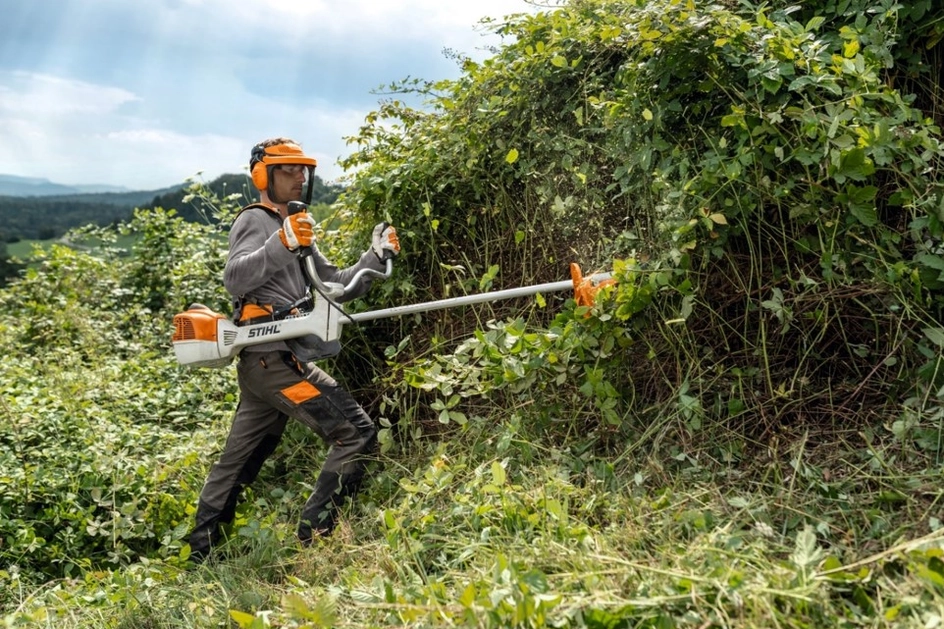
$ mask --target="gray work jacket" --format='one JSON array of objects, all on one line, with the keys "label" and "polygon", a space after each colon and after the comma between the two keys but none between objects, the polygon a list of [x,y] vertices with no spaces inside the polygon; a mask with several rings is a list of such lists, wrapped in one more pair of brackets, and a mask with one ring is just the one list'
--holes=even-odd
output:
[{"label": "gray work jacket", "polygon": [[[308,284],[295,252],[289,251],[282,243],[278,234],[283,222],[276,211],[257,207],[241,212],[232,225],[229,236],[229,253],[224,272],[224,286],[231,295],[249,303],[272,304],[278,307],[294,303],[308,295]],[[318,275],[322,281],[346,285],[360,269],[368,268],[383,272],[385,266],[370,249],[363,253],[357,263],[342,270],[327,260],[313,243],[313,258]],[[289,350],[284,340],[246,347],[244,351],[258,352]],[[372,282],[371,278],[363,277],[352,291],[339,301],[348,301],[366,293]]]}]

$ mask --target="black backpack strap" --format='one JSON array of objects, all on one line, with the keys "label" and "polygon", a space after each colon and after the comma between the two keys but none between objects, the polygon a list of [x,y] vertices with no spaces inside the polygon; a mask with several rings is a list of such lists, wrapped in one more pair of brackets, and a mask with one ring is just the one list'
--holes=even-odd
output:
[{"label": "black backpack strap", "polygon": [[277,220],[281,226],[282,220],[278,212],[272,207],[262,203],[256,202],[242,207],[233,219],[233,223],[244,212],[251,209],[263,209],[276,220]]},{"label": "black backpack strap", "polygon": [[[248,210],[255,209],[260,209],[264,210],[277,221],[281,224],[281,219],[278,213],[272,207],[259,202],[243,206],[233,219],[233,224],[237,220],[242,213]],[[246,303],[253,303],[246,300],[245,296],[233,297],[233,321],[238,324],[242,316],[242,309]]]}]

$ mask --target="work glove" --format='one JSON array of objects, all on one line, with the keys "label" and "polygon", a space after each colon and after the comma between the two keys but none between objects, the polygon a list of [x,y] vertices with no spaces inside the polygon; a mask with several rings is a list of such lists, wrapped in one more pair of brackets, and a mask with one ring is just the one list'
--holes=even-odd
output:
[{"label": "work glove", "polygon": [[385,222],[376,225],[373,231],[372,238],[372,250],[381,261],[397,255],[400,251],[400,246],[395,227]]},{"label": "work glove", "polygon": [[278,234],[284,246],[291,251],[295,251],[300,247],[310,247],[314,238],[313,227],[315,223],[311,216],[306,212],[300,212],[289,216],[283,221],[283,225]]}]

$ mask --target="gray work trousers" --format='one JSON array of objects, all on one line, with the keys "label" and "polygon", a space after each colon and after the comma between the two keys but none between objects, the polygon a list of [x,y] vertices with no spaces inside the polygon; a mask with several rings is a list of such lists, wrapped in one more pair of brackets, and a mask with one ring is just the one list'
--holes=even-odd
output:
[{"label": "gray work trousers", "polygon": [[297,537],[304,543],[309,542],[313,535],[325,535],[334,528],[337,507],[345,498],[356,494],[364,474],[368,457],[376,446],[376,429],[374,423],[353,397],[332,378],[312,363],[301,363],[288,351],[260,352],[243,351],[237,366],[240,398],[231,429],[220,458],[212,468],[201,492],[193,530],[190,535],[191,555],[197,562],[204,559],[219,540],[221,524],[232,521],[241,490],[256,478],[264,462],[277,447],[289,417],[296,419],[310,428],[329,445],[328,453],[312,493],[301,514]]}]

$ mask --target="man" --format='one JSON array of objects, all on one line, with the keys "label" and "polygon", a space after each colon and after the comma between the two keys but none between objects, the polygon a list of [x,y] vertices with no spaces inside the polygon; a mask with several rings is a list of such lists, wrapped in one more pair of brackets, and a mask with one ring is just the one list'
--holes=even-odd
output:
[{"label": "man", "polygon": [[[278,341],[244,348],[237,364],[240,399],[226,443],[201,492],[194,527],[189,537],[192,561],[202,562],[220,539],[220,525],[232,521],[241,490],[255,479],[266,459],[274,452],[290,416],[310,427],[329,445],[326,460],[301,514],[297,534],[302,544],[309,544],[314,536],[328,535],[335,527],[337,506],[358,491],[365,469],[365,458],[376,446],[376,430],[373,421],[347,391],[320,368],[291,352],[291,342]],[[245,207],[234,220],[229,237],[230,252],[224,271],[224,285],[237,301],[237,320],[243,323],[271,320],[280,309],[288,309],[308,295],[307,279],[299,262],[299,254],[309,248],[320,280],[347,285],[360,269],[384,270],[383,259],[400,251],[395,229],[381,222],[374,230],[372,245],[353,266],[340,271],[313,246],[313,220],[307,212],[288,215],[288,202],[301,200],[306,184],[312,181],[316,160],[305,155],[296,141],[274,137],[252,148],[249,173],[260,194],[260,203]],[[365,294],[372,281],[366,276],[344,297],[344,301]],[[306,204],[312,198],[310,184]]]}]

